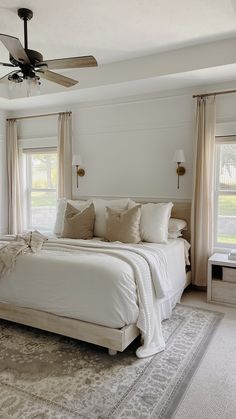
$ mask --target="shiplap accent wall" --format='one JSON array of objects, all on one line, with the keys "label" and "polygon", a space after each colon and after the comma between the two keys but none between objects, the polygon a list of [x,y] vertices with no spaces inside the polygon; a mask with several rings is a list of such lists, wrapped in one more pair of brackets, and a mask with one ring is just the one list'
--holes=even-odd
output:
[{"label": "shiplap accent wall", "polygon": [[0,234],[5,234],[7,231],[7,183],[6,162],[6,114],[4,111],[0,110]]}]

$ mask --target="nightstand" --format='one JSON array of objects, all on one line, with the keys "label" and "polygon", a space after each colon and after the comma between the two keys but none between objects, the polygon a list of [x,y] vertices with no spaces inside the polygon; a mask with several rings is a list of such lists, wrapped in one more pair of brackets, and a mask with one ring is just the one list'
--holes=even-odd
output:
[{"label": "nightstand", "polygon": [[207,294],[207,298],[208,302],[216,303],[220,303],[230,305],[236,305],[236,260],[228,260],[228,254],[214,253],[208,260],[208,273]]}]

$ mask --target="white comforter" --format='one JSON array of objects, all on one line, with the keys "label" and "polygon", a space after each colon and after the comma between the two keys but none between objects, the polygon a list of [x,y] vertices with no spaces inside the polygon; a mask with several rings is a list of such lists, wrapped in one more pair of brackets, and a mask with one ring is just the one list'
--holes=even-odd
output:
[{"label": "white comforter", "polygon": [[[110,243],[78,240],[58,239],[51,239],[46,242],[41,250],[33,255],[22,255],[18,257],[15,269],[10,275],[0,279],[0,301],[16,304],[20,300],[20,305],[48,311],[53,313],[96,323],[99,312],[99,304],[110,306],[110,310],[115,309],[112,302],[119,305],[119,312],[126,317],[127,324],[135,322],[141,331],[143,344],[137,351],[137,357],[145,357],[161,351],[165,346],[161,326],[161,316],[157,306],[157,302],[167,296],[171,289],[171,284],[168,277],[167,261],[164,251],[160,248],[152,248],[142,244],[133,246],[116,243]],[[83,319],[83,295],[80,295],[80,288],[89,295],[91,303],[90,309],[91,315]],[[60,312],[59,307],[64,307],[64,301],[69,298],[66,312]],[[84,282],[82,287],[77,287],[80,282]],[[54,285],[52,293],[52,287],[48,287],[49,283]],[[67,309],[71,305],[71,313]],[[74,315],[77,307],[77,316]],[[87,304],[88,298],[84,298]]]}]

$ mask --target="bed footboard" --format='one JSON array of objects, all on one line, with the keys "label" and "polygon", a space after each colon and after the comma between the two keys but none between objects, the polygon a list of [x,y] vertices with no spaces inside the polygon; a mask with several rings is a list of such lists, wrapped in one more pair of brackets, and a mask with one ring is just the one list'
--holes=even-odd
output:
[{"label": "bed footboard", "polygon": [[65,317],[60,316],[38,310],[15,306],[11,304],[0,303],[0,318],[51,332],[91,343],[108,348],[110,355],[114,355],[118,351],[122,352],[140,333],[139,329],[133,324],[125,326],[120,329],[116,329],[95,324]]}]

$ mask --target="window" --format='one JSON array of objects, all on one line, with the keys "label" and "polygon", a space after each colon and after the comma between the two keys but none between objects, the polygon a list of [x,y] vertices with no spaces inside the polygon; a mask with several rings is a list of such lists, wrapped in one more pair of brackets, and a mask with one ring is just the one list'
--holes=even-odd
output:
[{"label": "window", "polygon": [[236,136],[230,136],[228,137],[217,137],[216,142],[215,189],[215,207],[216,211],[215,218],[215,245],[218,247],[236,247]]},{"label": "window", "polygon": [[56,192],[57,178],[57,153],[56,149],[42,149],[36,150],[24,150],[25,160],[26,206],[26,210],[25,225],[27,229],[36,229],[43,232],[43,231],[51,231],[55,221],[56,213],[57,191]]}]

